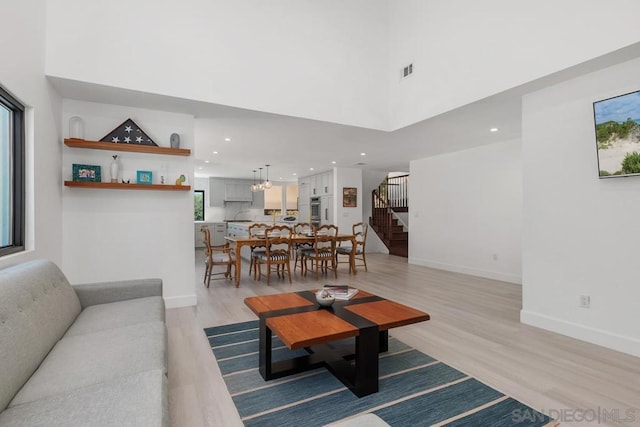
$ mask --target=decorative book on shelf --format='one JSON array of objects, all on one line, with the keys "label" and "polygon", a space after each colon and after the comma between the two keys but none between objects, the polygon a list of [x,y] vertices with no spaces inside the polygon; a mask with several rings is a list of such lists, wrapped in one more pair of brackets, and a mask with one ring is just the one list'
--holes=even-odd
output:
[{"label": "decorative book on shelf", "polygon": [[335,300],[349,300],[358,293],[358,289],[354,288],[351,288],[347,285],[323,285],[323,289],[331,292],[334,296]]}]

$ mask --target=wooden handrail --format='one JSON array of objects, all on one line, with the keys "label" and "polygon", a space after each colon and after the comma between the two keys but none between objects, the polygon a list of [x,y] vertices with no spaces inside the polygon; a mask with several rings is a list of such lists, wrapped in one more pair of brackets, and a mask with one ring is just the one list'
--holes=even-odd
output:
[{"label": "wooden handrail", "polygon": [[404,211],[408,210],[408,175],[395,176],[397,177],[385,178],[378,187],[372,191],[372,213],[371,224],[383,240],[387,242],[391,241],[393,232],[393,210]]}]

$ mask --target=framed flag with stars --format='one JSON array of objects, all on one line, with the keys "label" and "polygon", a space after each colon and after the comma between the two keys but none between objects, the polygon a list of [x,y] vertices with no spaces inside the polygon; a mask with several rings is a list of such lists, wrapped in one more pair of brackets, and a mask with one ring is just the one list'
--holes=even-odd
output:
[{"label": "framed flag with stars", "polygon": [[129,118],[99,141],[106,142],[132,144],[158,146],[134,121]]}]

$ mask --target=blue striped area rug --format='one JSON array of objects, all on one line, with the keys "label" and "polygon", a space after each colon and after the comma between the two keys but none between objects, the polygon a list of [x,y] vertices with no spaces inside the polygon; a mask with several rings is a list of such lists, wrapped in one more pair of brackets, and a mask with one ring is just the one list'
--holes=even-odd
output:
[{"label": "blue striped area rug", "polygon": [[[389,336],[389,351],[381,354],[379,361],[379,392],[359,399],[328,371],[322,368],[275,380],[265,381],[258,371],[258,321],[252,321],[204,329],[227,386],[245,426],[322,426],[367,413],[373,413],[392,426],[422,426],[433,425],[464,426],[544,426],[557,424],[547,416],[455,369]],[[273,347],[273,361],[280,360],[307,354],[304,350],[291,351],[274,336]]]}]

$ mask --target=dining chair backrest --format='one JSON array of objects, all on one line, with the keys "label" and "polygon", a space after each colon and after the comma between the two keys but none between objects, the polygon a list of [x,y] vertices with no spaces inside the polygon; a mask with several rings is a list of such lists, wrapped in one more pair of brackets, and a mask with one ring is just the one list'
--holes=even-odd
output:
[{"label": "dining chair backrest", "polygon": [[267,227],[268,229],[268,225],[263,223],[255,223],[251,225],[250,225],[247,230],[250,237],[252,237],[258,235],[263,235]]},{"label": "dining chair backrest", "polygon": [[[203,234],[203,239],[205,254],[205,273],[204,278],[207,289],[212,276],[219,275],[224,275],[224,278],[232,278],[231,271],[234,261],[234,255],[227,241],[224,245],[212,245],[210,229],[206,226],[202,226],[201,231]],[[214,272],[213,267],[216,265],[223,265],[227,267],[226,271],[218,273]]]},{"label": "dining chair backrest", "polygon": [[358,222],[360,223],[353,224],[352,229],[353,234],[355,238],[357,246],[364,252],[364,251],[368,229],[368,224],[362,222]]},{"label": "dining chair backrest", "polygon": [[209,252],[211,249],[211,240],[210,231],[209,227],[205,226],[201,226],[201,231],[203,234],[203,240],[205,251],[205,252]]},{"label": "dining chair backrest", "polygon": [[327,224],[314,228],[314,248],[317,252],[321,250],[331,250],[338,234],[338,227],[334,225],[330,224]]},{"label": "dining chair backrest", "polygon": [[302,235],[306,234],[311,233],[312,229],[312,228],[311,224],[307,223],[297,223],[294,228],[295,234]]},{"label": "dining chair backrest", "polygon": [[293,231],[292,228],[286,225],[276,225],[265,228],[265,240],[267,257],[275,253],[290,253],[291,239]]}]

